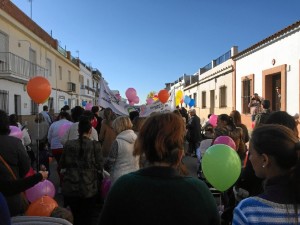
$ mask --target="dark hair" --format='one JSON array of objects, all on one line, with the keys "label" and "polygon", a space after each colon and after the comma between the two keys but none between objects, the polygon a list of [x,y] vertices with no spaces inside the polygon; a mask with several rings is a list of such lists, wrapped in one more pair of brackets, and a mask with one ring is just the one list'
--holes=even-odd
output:
[{"label": "dark hair", "polygon": [[[132,124],[134,125],[132,127],[133,131],[138,132],[142,129],[141,128],[143,125],[146,119],[145,117],[137,117],[133,120]],[[181,116],[180,113],[179,115]]]},{"label": "dark hair", "polygon": [[130,112],[129,113],[129,117],[131,121],[133,121],[135,117],[139,117],[139,112],[137,111],[132,111]]},{"label": "dark hair", "polygon": [[10,133],[9,123],[9,119],[7,113],[5,111],[1,110],[0,111],[0,135],[9,135]]},{"label": "dark hair", "polygon": [[84,111],[81,117],[80,116],[80,121],[82,117],[86,117],[90,122],[92,121],[94,117],[94,113],[92,111],[88,110],[84,110]]},{"label": "dark hair", "polygon": [[73,224],[74,220],[73,217],[72,212],[65,208],[59,206],[55,208],[54,208],[50,215],[50,217],[59,218],[65,219],[66,220]]},{"label": "dark hair", "polygon": [[62,111],[66,111],[70,109],[69,105],[66,105],[62,107],[61,110]]},{"label": "dark hair", "polygon": [[104,120],[105,119],[107,124],[110,124],[111,121],[115,119],[115,117],[114,113],[111,108],[107,107],[109,108],[105,108],[104,110],[104,114],[103,112],[104,116]]},{"label": "dark hair", "polygon": [[79,135],[80,147],[79,156],[82,157],[83,155],[83,150],[82,146],[83,140],[83,135],[88,133],[91,129],[92,128],[91,121],[86,117],[81,117],[78,125],[78,131]]},{"label": "dark hair", "polygon": [[17,124],[18,120],[18,116],[15,114],[11,114],[9,117],[9,121],[10,125],[18,127],[18,122]]},{"label": "dark hair", "polygon": [[43,111],[47,111],[48,110],[48,106],[46,105],[43,106]]},{"label": "dark hair", "polygon": [[264,109],[269,109],[270,107],[270,101],[265,99],[266,100],[261,101],[263,102],[261,103]]},{"label": "dark hair", "polygon": [[58,116],[59,119],[64,118],[70,121],[71,121],[71,117],[69,113],[65,111],[61,111]]},{"label": "dark hair", "polygon": [[232,110],[230,114],[232,118],[234,123],[236,126],[241,124],[241,116],[240,112],[236,110]]},{"label": "dark hair", "polygon": [[83,114],[84,110],[83,108],[79,106],[74,106],[76,107],[72,108],[71,113],[71,115],[73,122],[78,122],[81,115]]},{"label": "dark hair", "polygon": [[298,133],[297,126],[296,122],[293,116],[289,115],[287,112],[283,111],[275,111],[277,112],[272,112],[269,116],[265,123],[266,124],[279,124],[289,128],[293,131],[294,131],[294,136],[295,134],[298,138]]},{"label": "dark hair", "polygon": [[91,110],[94,114],[98,112],[99,112],[99,107],[97,106],[93,106]]},{"label": "dark hair", "polygon": [[137,139],[134,146],[134,155],[140,155],[145,154],[146,158],[150,164],[157,162],[162,162],[169,163],[173,166],[179,164],[182,173],[184,173],[183,168],[181,162],[178,163],[178,152],[184,150],[184,143],[185,127],[182,118],[173,113],[159,113],[147,118],[140,131]]},{"label": "dark hair", "polygon": [[232,130],[236,128],[236,126],[234,122],[232,117],[226,114],[220,114],[218,117],[218,119],[226,122],[227,126],[229,126]]},{"label": "dark hair", "polygon": [[276,124],[265,124],[262,126],[260,126],[254,129],[251,140],[251,148],[255,149],[258,154],[264,154],[272,156],[275,160],[278,166],[284,170],[288,171],[288,174],[290,182],[289,186],[291,198],[294,202],[294,206],[300,203],[300,159],[299,161],[300,153],[300,144],[297,137],[296,138],[292,130],[284,126]]}]

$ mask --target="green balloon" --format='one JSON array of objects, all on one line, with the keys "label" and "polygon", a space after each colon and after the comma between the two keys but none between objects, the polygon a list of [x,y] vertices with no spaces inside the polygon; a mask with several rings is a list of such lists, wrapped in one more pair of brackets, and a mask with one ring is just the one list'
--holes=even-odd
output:
[{"label": "green balloon", "polygon": [[236,182],[240,175],[241,171],[241,161],[236,151],[227,145],[221,144],[217,144],[208,148],[203,157],[202,162],[202,169],[205,176],[208,182],[215,188],[220,191],[224,191],[228,189]]}]

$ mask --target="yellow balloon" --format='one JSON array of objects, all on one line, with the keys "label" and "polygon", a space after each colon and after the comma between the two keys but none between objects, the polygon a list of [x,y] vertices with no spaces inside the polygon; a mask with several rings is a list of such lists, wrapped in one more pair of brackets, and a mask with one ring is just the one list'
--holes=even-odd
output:
[{"label": "yellow balloon", "polygon": [[176,96],[176,98],[182,99],[183,95],[183,94],[182,90],[178,90],[180,91],[177,91]]}]

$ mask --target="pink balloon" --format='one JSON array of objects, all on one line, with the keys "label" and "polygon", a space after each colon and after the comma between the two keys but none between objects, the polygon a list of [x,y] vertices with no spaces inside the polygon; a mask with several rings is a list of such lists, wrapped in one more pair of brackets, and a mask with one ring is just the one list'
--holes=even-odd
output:
[{"label": "pink balloon", "polygon": [[93,106],[93,104],[91,103],[87,103],[85,107],[85,110],[91,110]]},{"label": "pink balloon", "polygon": [[139,97],[137,96],[135,96],[133,100],[134,103],[137,104],[139,103]]},{"label": "pink balloon", "polygon": [[255,126],[255,121],[253,121],[251,125],[252,127],[253,130]]},{"label": "pink balloon", "polygon": [[135,103],[133,101],[129,101],[129,105],[133,106]]},{"label": "pink balloon", "polygon": [[218,126],[217,125],[218,116],[213,114],[212,114],[209,119],[209,123],[214,127]]},{"label": "pink balloon", "polygon": [[135,89],[133,88],[128,88],[125,93],[126,96],[129,101],[129,102],[134,100],[134,99],[137,94]]},{"label": "pink balloon", "polygon": [[234,141],[231,137],[227,136],[220,136],[215,139],[213,144],[215,145],[216,144],[224,144],[230,147],[235,150],[236,150],[236,145]]},{"label": "pink balloon", "polygon": [[63,124],[59,127],[58,131],[58,135],[59,137],[63,137],[66,132],[68,131],[72,124],[71,122],[67,122]]},{"label": "pink balloon", "polygon": [[151,98],[148,98],[146,101],[148,105],[150,105],[155,101]]},{"label": "pink balloon", "polygon": [[25,191],[27,199],[31,202],[33,202],[38,199],[46,195],[52,198],[55,196],[55,188],[53,184],[49,180],[45,180],[41,182],[40,182],[34,186],[30,188]]},{"label": "pink balloon", "polygon": [[23,134],[20,128],[16,126],[9,126],[10,130],[10,132],[9,136],[13,136],[18,138],[22,140]]}]

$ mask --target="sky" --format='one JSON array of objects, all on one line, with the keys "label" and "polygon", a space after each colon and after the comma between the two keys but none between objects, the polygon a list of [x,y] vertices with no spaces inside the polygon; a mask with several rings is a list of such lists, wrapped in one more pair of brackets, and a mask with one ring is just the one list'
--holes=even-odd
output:
[{"label": "sky", "polygon": [[300,20],[300,0],[254,0],[250,1],[234,0],[86,0],[82,1],[66,0],[11,0],[14,4],[30,17],[48,33],[52,33],[52,37],[58,40],[61,46],[71,52],[72,56],[79,57],[81,61],[100,71],[112,90],[119,90],[122,97],[126,98],[125,93],[128,88],[135,88],[140,99],[140,104],[144,104],[148,93],[152,91],[158,92],[165,88],[165,83],[173,82],[184,74],[191,75],[196,73],[199,69],[225,53],[233,46],[238,46],[238,50],[241,51],[266,38],[299,20]]}]

